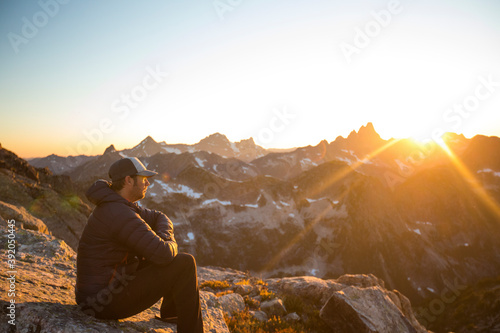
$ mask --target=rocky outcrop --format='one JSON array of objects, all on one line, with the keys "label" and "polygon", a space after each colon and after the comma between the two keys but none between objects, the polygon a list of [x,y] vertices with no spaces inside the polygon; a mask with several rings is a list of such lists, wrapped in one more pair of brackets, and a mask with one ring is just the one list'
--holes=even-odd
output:
[{"label": "rocky outcrop", "polygon": [[23,207],[10,204],[0,201],[0,217],[2,217],[4,221],[2,224],[7,227],[6,219],[13,219],[17,222],[21,224],[24,229],[34,230],[47,234],[51,234],[47,227],[43,221],[33,216],[27,209]]},{"label": "rocky outcrop", "polygon": [[[360,332],[359,327],[369,327],[368,332],[387,332],[390,327],[407,328],[407,332],[426,332],[414,318],[408,300],[400,294],[386,290],[382,282],[373,276],[352,276],[335,280],[324,280],[308,277],[262,280],[236,270],[210,267],[199,267],[199,279],[202,287],[201,294],[202,313],[206,332],[220,333],[229,332],[225,318],[247,311],[257,322],[273,321],[272,317],[282,317],[283,321],[299,325],[308,321],[307,316],[291,303],[289,311],[285,304],[290,296],[303,298],[305,303],[311,301],[317,312],[322,306],[321,317],[333,332]],[[1,276],[6,280],[15,278],[14,286],[4,283],[0,285],[0,308],[4,316],[17,325],[11,325],[6,319],[0,323],[0,331],[10,332],[176,332],[175,326],[155,319],[160,303],[145,311],[132,317],[120,320],[99,320],[89,316],[80,311],[74,300],[75,262],[76,254],[66,243],[51,236],[33,230],[15,229],[16,251],[15,271],[2,271]],[[0,244],[2,257],[6,257],[7,241],[5,236]],[[15,300],[15,311],[10,311],[11,298]],[[8,230],[2,229],[2,233],[6,234]]]},{"label": "rocky outcrop", "polygon": [[426,331],[416,320],[412,312],[404,314],[401,304],[400,294],[390,293],[378,286],[366,288],[359,288],[350,286],[334,293],[320,311],[320,317],[327,322],[334,332],[381,332],[404,332],[413,333]]},{"label": "rocky outcrop", "polygon": [[38,169],[33,167],[13,153],[5,149],[0,149],[0,199],[0,216],[3,220],[14,219],[19,223],[24,224],[26,229],[30,229],[48,233],[65,240],[67,244],[76,249],[80,236],[91,210],[89,206],[83,202],[74,188],[69,176],[54,175],[47,169]]},{"label": "rocky outcrop", "polygon": [[325,280],[313,277],[294,277],[278,279],[270,279],[266,280],[271,288],[279,294],[299,296],[303,301],[308,301],[320,307],[320,318],[328,324],[332,332],[381,332],[417,332],[421,333],[428,332],[416,319],[408,299],[396,290],[390,291],[386,289],[384,281],[370,274],[371,275],[345,275],[335,280]]}]

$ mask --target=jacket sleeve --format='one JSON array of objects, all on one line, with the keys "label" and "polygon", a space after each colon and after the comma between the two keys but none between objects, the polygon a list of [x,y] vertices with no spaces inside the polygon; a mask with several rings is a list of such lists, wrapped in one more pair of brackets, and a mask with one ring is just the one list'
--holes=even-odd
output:
[{"label": "jacket sleeve", "polygon": [[154,231],[148,223],[137,213],[131,209],[127,209],[126,211],[115,218],[121,222],[120,224],[115,224],[117,229],[113,231],[116,236],[117,240],[128,248],[133,252],[139,254],[147,260],[157,264],[169,264],[178,253],[178,247],[173,235],[173,226],[171,221],[163,214],[159,215],[156,224],[161,224],[162,231],[158,233]]},{"label": "jacket sleeve", "polygon": [[164,240],[168,241],[172,241],[176,242],[174,235],[173,224],[169,218],[163,213],[159,211],[147,209],[142,208],[139,214],[144,221],[149,225],[158,236]]}]

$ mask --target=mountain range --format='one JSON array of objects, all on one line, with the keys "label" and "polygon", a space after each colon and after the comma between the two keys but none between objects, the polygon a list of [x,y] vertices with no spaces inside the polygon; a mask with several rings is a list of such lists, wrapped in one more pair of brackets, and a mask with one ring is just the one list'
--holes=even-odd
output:
[{"label": "mountain range", "polygon": [[[180,249],[194,254],[201,265],[212,265],[250,271],[265,277],[308,275],[327,279],[349,274],[373,274],[383,280],[388,288],[400,290],[414,304],[418,320],[435,331],[479,332],[485,327],[500,327],[500,318],[490,315],[500,304],[492,299],[483,311],[470,311],[475,328],[454,327],[453,321],[463,323],[462,300],[471,301],[470,288],[488,285],[488,292],[497,293],[498,284],[483,281],[499,281],[500,272],[500,138],[477,135],[470,139],[449,132],[443,137],[446,147],[433,142],[424,144],[408,139],[383,140],[369,123],[345,137],[338,137],[333,142],[322,141],[315,145],[278,152],[270,151],[256,145],[252,139],[233,143],[217,132],[194,145],[171,145],[159,143],[148,137],[133,148],[118,151],[112,145],[100,156],[59,157],[52,155],[27,162],[15,157],[3,158],[0,167],[0,200],[21,212],[24,208],[45,223],[47,230],[65,241],[74,249],[91,206],[82,193],[98,178],[107,178],[107,170],[113,162],[125,156],[138,156],[147,167],[160,173],[152,180],[146,197],[140,205],[164,211],[173,220]],[[74,216],[56,220],[55,214],[65,206]],[[53,215],[38,213],[39,205]],[[65,226],[69,219],[78,222],[70,227]],[[460,314],[461,322],[450,313]],[[5,150],[4,156],[16,155]],[[47,197],[54,199],[45,205]]]}]

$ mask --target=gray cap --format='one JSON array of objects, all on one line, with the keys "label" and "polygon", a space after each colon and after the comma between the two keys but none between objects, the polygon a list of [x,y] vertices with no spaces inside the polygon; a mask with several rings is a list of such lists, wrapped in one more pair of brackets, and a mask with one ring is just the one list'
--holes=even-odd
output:
[{"label": "gray cap", "polygon": [[135,157],[127,157],[119,160],[113,163],[110,168],[108,174],[112,181],[117,181],[129,176],[137,175],[149,177],[157,175],[157,172],[147,170],[143,163],[139,159]]}]

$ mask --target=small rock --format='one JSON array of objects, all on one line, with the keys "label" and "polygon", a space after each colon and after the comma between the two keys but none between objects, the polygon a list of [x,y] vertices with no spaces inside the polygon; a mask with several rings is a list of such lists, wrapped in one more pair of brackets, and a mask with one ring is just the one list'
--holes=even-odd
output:
[{"label": "small rock", "polygon": [[250,315],[254,318],[261,322],[266,322],[268,319],[268,317],[266,313],[262,311],[249,311]]},{"label": "small rock", "polygon": [[235,289],[234,291],[239,294],[243,296],[246,295],[250,294],[252,292],[253,288],[251,285],[236,285]]},{"label": "small rock", "polygon": [[245,306],[244,300],[242,296],[236,293],[229,293],[231,294],[226,294],[221,296],[218,298],[219,302],[222,307],[223,311],[229,314],[230,315],[234,312],[236,312],[244,310]]},{"label": "small rock", "polygon": [[261,303],[261,309],[269,315],[273,315],[280,316],[286,314],[286,309],[281,299],[277,298],[271,300],[265,301]]},{"label": "small rock", "polygon": [[293,322],[300,321],[301,319],[301,317],[295,312],[289,314],[282,318],[286,321],[290,321]]}]

